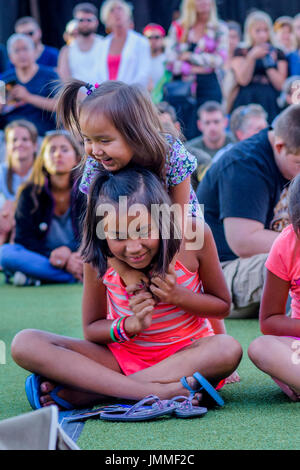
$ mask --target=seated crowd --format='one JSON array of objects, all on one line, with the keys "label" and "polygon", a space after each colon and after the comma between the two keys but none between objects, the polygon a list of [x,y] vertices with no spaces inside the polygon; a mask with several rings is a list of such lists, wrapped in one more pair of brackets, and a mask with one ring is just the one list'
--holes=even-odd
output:
[{"label": "seated crowd", "polygon": [[[217,387],[222,381],[239,380],[233,375],[241,357],[240,350],[234,341],[228,339],[223,318],[258,318],[265,285],[277,286],[272,276],[281,275],[270,262],[277,262],[273,247],[282,244],[282,237],[291,230],[288,192],[290,184],[300,172],[300,13],[293,18],[285,16],[273,22],[267,13],[255,9],[247,16],[243,30],[238,23],[220,21],[215,0],[195,1],[183,0],[180,19],[172,22],[169,33],[159,24],[149,23],[141,34],[135,31],[132,6],[123,0],[105,0],[100,13],[92,3],[77,4],[64,33],[65,44],[60,51],[43,44],[41,28],[33,18],[27,17],[19,19],[2,55],[0,78],[6,83],[6,103],[0,106],[0,124],[3,134],[0,159],[0,265],[7,282],[19,286],[37,286],[44,283],[71,283],[87,281],[85,295],[105,296],[108,281],[104,281],[99,294],[95,295],[97,278],[93,269],[101,265],[118,273],[121,287],[136,286],[128,295],[132,312],[143,301],[152,312],[160,301],[171,304],[172,284],[184,258],[190,268],[189,275],[203,263],[203,289],[209,293],[206,306],[211,328],[206,335],[221,334],[224,342],[229,345],[228,364],[215,373],[207,374]],[[110,238],[104,252],[98,254],[85,224],[91,221],[91,208],[97,201],[96,188],[100,191],[102,203],[113,199],[118,181],[122,185],[122,167],[129,166],[142,165],[141,189],[132,201],[155,199],[155,189],[164,199],[182,206],[189,203],[190,215],[205,220],[205,247],[192,257],[188,250],[174,251],[170,266],[163,266],[168,278],[163,287],[157,280],[142,294],[137,287],[147,284],[147,277],[140,277],[124,267],[127,258]],[[145,381],[145,386],[136,389],[124,379],[126,397],[137,399],[151,389],[148,375],[135,370]],[[21,365],[35,360],[24,353],[27,332],[14,342],[14,359]],[[97,317],[89,314],[93,301],[85,298],[85,326],[89,340],[96,343],[90,326]],[[278,334],[274,325],[266,326],[271,299],[268,290],[263,310],[264,334]],[[263,341],[256,341],[250,348],[250,357],[259,368],[259,358],[265,354]],[[134,99],[137,107],[122,122],[123,102],[114,103],[114,98],[119,92],[126,106]],[[129,329],[133,337],[152,325],[145,315]],[[52,337],[43,338],[30,333],[28,337],[42,347],[55,350]],[[280,314],[289,314],[289,290],[284,286],[285,301],[279,302]],[[163,189],[152,187],[152,177],[143,172],[150,170],[165,183]],[[85,386],[92,399],[108,392],[100,387]],[[100,344],[107,344],[109,335],[104,323],[99,330]],[[277,376],[300,394],[300,384],[290,381],[282,373]],[[198,303],[186,300],[181,309],[193,313]],[[69,342],[63,355],[64,365],[68,365],[70,350],[78,348]],[[137,269],[144,261],[137,261],[138,255],[132,254],[127,264]],[[216,287],[207,267],[210,258],[215,267]],[[99,18],[109,33],[104,37],[98,34]],[[296,289],[292,294],[292,317],[296,317],[293,306],[300,297]],[[101,101],[103,112],[97,114],[97,100]],[[211,341],[213,353],[217,359],[217,346]],[[70,373],[69,384],[78,382]],[[144,195],[147,178],[149,196]],[[275,373],[260,367],[273,378]],[[94,113],[95,119],[87,119],[89,112]],[[182,392],[182,387],[173,385],[175,391]],[[197,362],[190,349],[190,361]],[[97,124],[105,130],[98,135]],[[156,368],[158,380],[163,369]],[[118,176],[115,183],[109,172]],[[114,381],[110,370],[106,377]],[[170,394],[162,387],[162,396]],[[211,311],[215,308],[218,313],[215,318]],[[143,98],[147,94],[151,107]],[[289,277],[282,277],[287,282],[293,282]],[[102,181],[107,193],[99,186]],[[56,381],[62,380],[58,372]],[[84,353],[80,359],[84,365]]]}]

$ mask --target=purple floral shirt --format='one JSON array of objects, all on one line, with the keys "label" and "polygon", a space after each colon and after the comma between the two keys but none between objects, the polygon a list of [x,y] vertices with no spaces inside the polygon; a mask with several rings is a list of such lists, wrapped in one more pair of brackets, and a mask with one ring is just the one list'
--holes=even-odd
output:
[{"label": "purple floral shirt", "polygon": [[[166,181],[168,189],[181,183],[194,172],[197,166],[197,161],[196,157],[189,153],[179,139],[175,140],[172,136],[166,134],[166,139],[171,148],[166,160]],[[80,191],[86,194],[89,194],[89,188],[95,178],[99,172],[101,167],[99,163],[93,158],[89,156],[87,159],[85,166],[84,171],[80,185]],[[190,214],[196,216],[201,216],[200,207],[195,193],[191,185],[190,198]]]},{"label": "purple floral shirt", "polygon": [[182,42],[178,35],[183,33],[183,28],[178,22],[174,22],[171,26],[168,37],[168,45],[166,53],[167,60],[166,65],[167,69],[171,71],[175,75],[190,76],[190,69],[193,64],[204,68],[206,73],[210,73],[218,69],[223,67],[228,55],[228,30],[227,26],[224,22],[219,20],[217,23],[207,22],[205,34],[199,39],[191,56],[189,61],[181,61],[180,56],[185,52],[190,51],[190,45],[193,41],[191,31],[188,32],[188,37],[186,41]]}]

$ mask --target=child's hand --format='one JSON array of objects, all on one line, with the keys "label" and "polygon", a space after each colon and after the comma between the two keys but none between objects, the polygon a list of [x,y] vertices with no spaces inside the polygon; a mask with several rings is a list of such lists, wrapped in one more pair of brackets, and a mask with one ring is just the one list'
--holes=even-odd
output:
[{"label": "child's hand", "polygon": [[158,276],[151,278],[151,282],[150,289],[151,291],[161,302],[176,305],[176,299],[178,295],[178,289],[177,278],[174,265],[172,262],[169,267],[166,276],[163,278]]},{"label": "child's hand", "polygon": [[150,327],[152,323],[152,317],[153,309],[155,304],[154,300],[149,292],[145,291],[141,291],[129,298],[129,305],[133,313],[133,315],[127,318],[125,323],[125,327],[126,333],[130,336],[137,334],[146,329]]},{"label": "child's hand", "polygon": [[149,284],[149,280],[147,276],[142,272],[137,270],[128,268],[127,271],[122,273],[121,275],[122,279],[126,286],[137,285],[145,284],[147,285]]}]

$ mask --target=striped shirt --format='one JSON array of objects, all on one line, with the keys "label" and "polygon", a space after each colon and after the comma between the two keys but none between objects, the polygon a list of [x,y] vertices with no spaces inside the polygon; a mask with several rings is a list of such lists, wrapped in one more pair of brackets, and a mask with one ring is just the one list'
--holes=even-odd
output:
[{"label": "striped shirt", "polygon": [[[174,305],[162,303],[158,303],[154,308],[151,325],[148,329],[143,331],[129,342],[133,346],[142,347],[168,346],[188,339],[197,338],[214,334],[208,319],[186,312]],[[107,319],[114,320],[126,316],[132,315],[126,295],[125,287],[121,280],[119,275],[111,268],[106,273],[103,280],[107,290],[107,300],[108,308]],[[177,283],[196,293],[201,293],[202,289],[202,283],[197,272],[192,273],[177,260],[175,268],[177,279]]]}]

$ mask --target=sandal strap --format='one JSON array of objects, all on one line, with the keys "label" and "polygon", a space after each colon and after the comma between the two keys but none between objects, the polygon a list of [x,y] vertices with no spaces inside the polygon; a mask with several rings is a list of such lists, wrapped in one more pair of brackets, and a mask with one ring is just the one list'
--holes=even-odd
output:
[{"label": "sandal strap", "polygon": [[160,399],[155,395],[149,395],[144,398],[131,407],[129,410],[124,413],[124,417],[125,415],[129,416],[139,411],[142,411],[142,408],[145,404],[151,402],[149,401],[154,401],[158,408],[162,409],[163,411],[164,407],[164,406]]},{"label": "sandal strap", "polygon": [[53,390],[49,393],[49,394],[54,401],[56,403],[61,406],[67,410],[71,410],[74,409],[74,406],[57,395],[59,391],[63,389],[63,387],[62,386],[58,386]]}]

